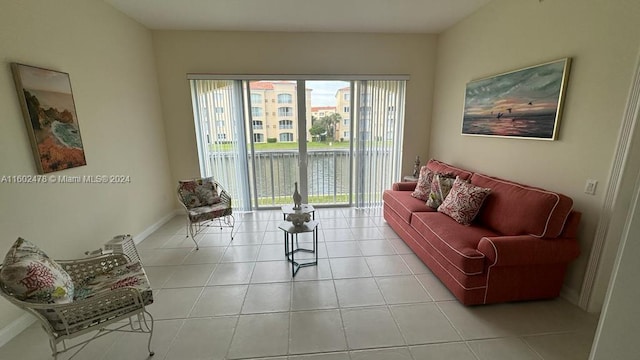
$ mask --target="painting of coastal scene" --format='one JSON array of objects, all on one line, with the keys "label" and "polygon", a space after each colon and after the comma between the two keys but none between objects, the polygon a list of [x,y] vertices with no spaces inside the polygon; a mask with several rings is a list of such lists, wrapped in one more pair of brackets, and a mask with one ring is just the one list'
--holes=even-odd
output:
[{"label": "painting of coastal scene", "polygon": [[466,88],[462,133],[466,135],[478,135],[550,140],[556,140],[563,99],[569,72],[570,58],[560,60],[482,79],[469,82]]},{"label": "painting of coastal scene", "polygon": [[11,65],[23,113],[28,130],[33,149],[37,167],[40,174],[86,165],[86,163],[70,81],[69,74],[15,63]]}]

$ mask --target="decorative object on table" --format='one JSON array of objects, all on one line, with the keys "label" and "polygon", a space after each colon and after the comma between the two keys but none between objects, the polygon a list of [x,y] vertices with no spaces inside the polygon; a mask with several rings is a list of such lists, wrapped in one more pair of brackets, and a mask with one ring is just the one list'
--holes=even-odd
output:
[{"label": "decorative object on table", "polygon": [[414,166],[412,176],[414,177],[418,177],[420,170],[420,160],[419,156],[416,156],[416,161],[415,159]]},{"label": "decorative object on table", "polygon": [[571,58],[566,58],[555,61],[469,82],[466,87],[465,104],[462,126],[462,135],[494,136],[503,137],[550,140],[556,140],[569,73]]},{"label": "decorative object on table", "polygon": [[292,214],[288,214],[286,218],[287,221],[291,221],[296,227],[302,226],[305,222],[307,222],[311,220],[311,215],[308,213],[296,213]]},{"label": "decorative object on table", "polygon": [[69,74],[61,72],[15,63],[11,65],[18,95],[29,136],[38,172],[42,174],[85,165],[86,161],[70,81]]},{"label": "decorative object on table", "polygon": [[294,209],[300,209],[302,201],[302,198],[299,192],[298,191],[298,187],[297,182],[294,183],[295,189],[292,197],[293,199],[294,205]]}]

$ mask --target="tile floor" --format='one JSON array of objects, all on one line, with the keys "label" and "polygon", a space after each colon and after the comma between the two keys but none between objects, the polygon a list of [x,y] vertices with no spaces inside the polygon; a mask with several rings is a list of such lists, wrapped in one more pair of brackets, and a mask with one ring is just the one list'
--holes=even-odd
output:
[{"label": "tile floor", "polygon": [[[265,211],[236,215],[239,232],[232,243],[228,234],[216,229],[199,236],[200,250],[196,251],[191,240],[187,237],[183,218],[177,216],[141,243],[138,248],[154,290],[155,303],[148,308],[156,320],[153,342],[154,359],[174,359],[371,360],[421,359],[472,360],[530,359],[559,360],[587,359],[598,317],[586,313],[562,299],[472,307],[461,306],[387,225],[378,211],[333,208],[317,210],[316,217],[320,222],[318,266],[302,268],[292,280],[289,265],[284,259],[283,234],[276,229],[283,216],[277,211]],[[101,338],[88,346],[74,359],[146,359],[146,336],[137,334],[116,334]],[[47,337],[37,325],[33,325],[0,349],[0,359],[49,359]]]}]

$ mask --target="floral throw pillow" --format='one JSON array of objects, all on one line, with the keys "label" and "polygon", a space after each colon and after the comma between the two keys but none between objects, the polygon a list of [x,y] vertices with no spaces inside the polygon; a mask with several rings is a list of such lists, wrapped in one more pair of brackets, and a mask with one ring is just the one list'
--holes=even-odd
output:
[{"label": "floral throw pillow", "polygon": [[70,303],[74,296],[74,285],[70,276],[60,265],[50,258],[40,249],[35,245],[19,237],[6,255],[0,275],[0,279],[7,288],[20,300],[41,303]]},{"label": "floral throw pillow", "polygon": [[221,201],[221,200],[217,193],[217,188],[214,182],[209,178],[203,178],[205,179],[185,180],[179,182],[179,192],[186,206],[189,208],[212,205]]},{"label": "floral throw pillow", "polygon": [[456,178],[449,193],[442,203],[436,210],[449,216],[459,223],[465,225],[469,225],[477,215],[484,201],[491,191],[491,189],[487,188],[478,187],[463,180]]},{"label": "floral throw pillow", "polygon": [[452,186],[455,179],[455,175],[436,173],[433,178],[431,184],[429,197],[426,203],[427,206],[437,209],[441,205],[443,201],[447,196]]},{"label": "floral throw pillow", "polygon": [[429,197],[432,182],[434,174],[431,170],[428,169],[426,165],[421,168],[418,179],[416,187],[414,192],[410,195],[421,200],[426,201]]}]

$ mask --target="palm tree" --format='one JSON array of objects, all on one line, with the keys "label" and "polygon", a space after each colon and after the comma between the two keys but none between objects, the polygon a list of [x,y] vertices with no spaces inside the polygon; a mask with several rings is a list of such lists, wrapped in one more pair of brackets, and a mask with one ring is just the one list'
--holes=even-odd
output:
[{"label": "palm tree", "polygon": [[335,130],[336,126],[342,119],[340,114],[335,113],[319,118],[312,118],[312,126],[309,130],[311,135],[316,136],[324,136],[331,139],[331,141],[335,141]]}]

